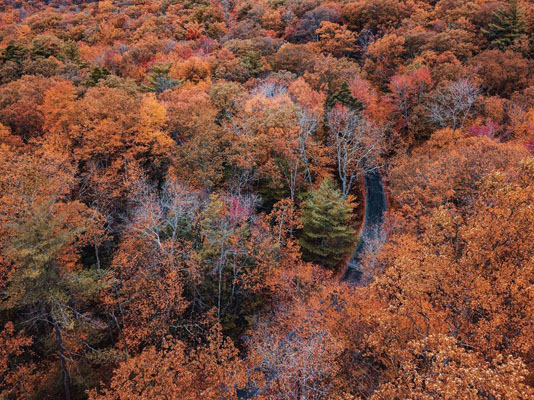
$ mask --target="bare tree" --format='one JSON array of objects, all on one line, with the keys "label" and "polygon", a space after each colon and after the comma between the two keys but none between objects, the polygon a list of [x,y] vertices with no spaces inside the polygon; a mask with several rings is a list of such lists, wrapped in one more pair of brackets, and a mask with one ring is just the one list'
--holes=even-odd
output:
[{"label": "bare tree", "polygon": [[317,116],[306,110],[301,110],[298,115],[298,126],[288,135],[287,148],[283,149],[282,151],[287,167],[287,171],[283,171],[287,181],[290,192],[290,197],[293,202],[295,199],[297,188],[301,179],[306,180],[313,191],[313,185],[311,171],[311,164],[313,160],[313,155],[315,143],[313,137],[313,133],[317,130],[318,122]]},{"label": "bare tree", "polygon": [[479,89],[467,79],[462,79],[449,83],[442,89],[438,90],[433,97],[432,101],[427,107],[430,119],[435,123],[442,127],[450,127],[454,130],[462,127],[470,113],[475,102],[480,94]]},{"label": "bare tree", "polygon": [[362,54],[367,54],[367,50],[369,46],[370,45],[374,42],[376,41],[376,37],[370,29],[365,29],[360,33],[358,41],[358,44]]},{"label": "bare tree", "polygon": [[313,190],[312,178],[310,168],[310,160],[309,147],[312,145],[310,141],[312,134],[316,132],[318,125],[318,121],[317,116],[313,114],[313,113],[303,109],[299,115],[299,134],[298,141],[300,158],[303,163],[307,180],[310,186],[310,190]]},{"label": "bare tree", "polygon": [[270,399],[283,400],[322,400],[330,398],[332,387],[331,383],[337,367],[334,361],[339,352],[339,347],[328,331],[315,326],[316,321],[311,321],[303,314],[302,320],[290,333],[282,334],[260,323],[253,335],[251,342],[252,348],[251,360],[255,371],[261,372],[257,383],[255,380],[255,375],[251,373],[251,382],[256,394],[265,396]]},{"label": "bare tree", "polygon": [[343,197],[346,198],[350,192],[355,180],[362,174],[378,169],[380,165],[380,158],[383,142],[383,131],[378,127],[366,119],[358,112],[337,104],[328,115],[328,124],[331,135],[330,140],[336,154],[339,180],[341,180]]},{"label": "bare tree", "polygon": [[151,242],[155,243],[161,249],[163,249],[163,241],[170,238],[174,240],[184,233],[191,229],[191,224],[195,217],[199,212],[202,205],[199,195],[174,182],[168,181],[159,193],[156,189],[146,185],[141,189],[136,200],[136,210],[133,216],[132,224],[132,228],[144,236]]},{"label": "bare tree", "polygon": [[[250,253],[250,249],[245,242],[243,233],[246,228],[254,219],[254,212],[258,199],[251,195],[234,195],[232,196],[212,197],[204,212],[203,218],[200,222],[202,229],[202,235],[204,239],[203,250],[207,258],[206,266],[211,274],[217,278],[217,316],[221,317],[222,313],[227,311],[235,299],[241,277],[248,265],[243,261],[243,257]],[[223,292],[226,288],[230,288],[230,294],[223,305]],[[228,208],[228,213],[222,210]]]}]

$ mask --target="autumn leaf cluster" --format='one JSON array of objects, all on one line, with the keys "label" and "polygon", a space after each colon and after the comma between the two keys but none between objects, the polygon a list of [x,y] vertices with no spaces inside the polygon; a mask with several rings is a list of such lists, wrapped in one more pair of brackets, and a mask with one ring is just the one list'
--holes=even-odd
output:
[{"label": "autumn leaf cluster", "polygon": [[[3,0],[0,13],[0,399],[271,399],[275,400],[438,399],[534,399],[534,6],[529,0]],[[388,209],[369,222],[369,176],[383,183]]]}]

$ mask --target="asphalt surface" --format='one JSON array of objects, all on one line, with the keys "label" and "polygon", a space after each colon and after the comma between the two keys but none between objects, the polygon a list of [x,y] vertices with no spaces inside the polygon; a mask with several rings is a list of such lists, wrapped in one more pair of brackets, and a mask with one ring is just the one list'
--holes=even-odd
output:
[{"label": "asphalt surface", "polygon": [[[360,279],[361,273],[359,269],[360,260],[360,256],[365,249],[366,244],[366,240],[370,240],[380,234],[384,220],[384,216],[386,209],[386,198],[381,174],[376,170],[365,175],[365,184],[366,196],[364,225],[361,232],[360,241],[350,260],[346,271],[342,279],[352,284],[357,284]],[[237,391],[238,399],[242,400],[251,399],[257,395],[257,389],[241,389]]]},{"label": "asphalt surface", "polygon": [[373,171],[365,174],[365,188],[366,192],[365,213],[364,225],[360,235],[360,240],[349,262],[342,280],[354,284],[359,282],[361,275],[359,268],[361,254],[365,250],[366,242],[376,237],[381,231],[384,220],[384,216],[386,209],[386,199],[382,177],[379,171]]}]

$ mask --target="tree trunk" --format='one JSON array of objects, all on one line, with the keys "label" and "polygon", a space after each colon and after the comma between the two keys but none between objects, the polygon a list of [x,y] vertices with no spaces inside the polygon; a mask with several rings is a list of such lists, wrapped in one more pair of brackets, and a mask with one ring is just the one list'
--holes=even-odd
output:
[{"label": "tree trunk", "polygon": [[56,338],[56,343],[58,354],[60,359],[60,363],[63,383],[64,386],[65,400],[71,400],[70,385],[70,375],[67,369],[62,340],[61,332],[57,321],[54,321],[54,325]]},{"label": "tree trunk", "polygon": [[99,249],[97,244],[95,242],[94,246],[96,258],[97,264],[97,269],[100,270],[101,268],[101,266],[99,254]]}]

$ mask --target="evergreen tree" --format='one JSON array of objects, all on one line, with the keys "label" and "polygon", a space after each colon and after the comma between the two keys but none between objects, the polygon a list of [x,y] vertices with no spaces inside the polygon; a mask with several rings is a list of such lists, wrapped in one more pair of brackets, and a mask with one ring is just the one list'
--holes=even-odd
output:
[{"label": "evergreen tree", "polygon": [[91,68],[89,75],[85,83],[86,86],[92,87],[97,86],[100,80],[104,79],[111,74],[106,68],[96,66]]},{"label": "evergreen tree", "polygon": [[10,61],[20,65],[25,57],[27,52],[27,50],[21,45],[13,41],[11,41],[3,51],[0,57],[0,61],[3,63]]},{"label": "evergreen tree", "polygon": [[329,112],[335,105],[340,104],[346,106],[350,109],[358,112],[363,110],[364,106],[361,101],[353,96],[346,81],[341,85],[340,89],[334,92],[330,92],[326,101],[326,111]]},{"label": "evergreen tree", "polygon": [[23,62],[26,57],[28,52],[26,48],[16,42],[11,41],[4,50],[0,53],[0,65],[6,64],[11,65],[12,73],[7,75],[3,74],[0,78],[0,82],[3,81],[8,82],[11,80],[15,80],[21,77],[23,72]]},{"label": "evergreen tree", "polygon": [[81,63],[81,58],[79,50],[77,43],[74,40],[70,39],[65,41],[61,45],[61,51],[58,58],[64,61],[69,60],[75,63]]},{"label": "evergreen tree", "polygon": [[514,43],[516,39],[525,33],[525,22],[518,0],[509,0],[507,7],[501,7],[493,13],[493,22],[489,24],[488,29],[482,29],[483,33],[487,36],[492,46],[496,47],[502,50]]},{"label": "evergreen tree", "polygon": [[348,201],[343,199],[342,193],[336,187],[332,179],[325,179],[317,190],[313,192],[303,206],[302,225],[303,226],[300,241],[304,257],[308,261],[314,262],[330,268],[336,267],[349,255],[356,240],[356,233],[350,223],[351,215],[354,205]]},{"label": "evergreen tree", "polygon": [[143,86],[144,90],[153,92],[160,93],[172,88],[181,82],[168,76],[171,68],[171,63],[157,63],[151,68],[146,80],[149,82],[149,85]]}]

